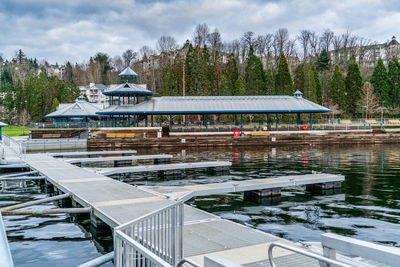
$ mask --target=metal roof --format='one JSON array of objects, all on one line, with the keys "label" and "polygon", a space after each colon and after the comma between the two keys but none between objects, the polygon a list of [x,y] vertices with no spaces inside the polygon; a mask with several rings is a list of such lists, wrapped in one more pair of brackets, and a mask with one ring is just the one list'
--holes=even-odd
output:
[{"label": "metal roof", "polygon": [[87,102],[83,100],[77,100],[75,103],[61,104],[57,107],[57,110],[45,116],[47,118],[52,118],[73,117],[99,117],[99,114],[96,114],[104,107],[100,104],[95,104]]},{"label": "metal roof", "polygon": [[129,67],[128,67],[124,69],[119,75],[120,76],[139,76]]},{"label": "metal roof", "polygon": [[5,127],[10,126],[8,124],[1,122],[0,123],[0,127]]},{"label": "metal roof", "polygon": [[132,94],[151,95],[155,94],[154,93],[147,89],[145,84],[123,83],[125,84],[112,84],[107,90],[103,91],[103,94],[108,95]]},{"label": "metal roof", "polygon": [[154,97],[150,100],[136,105],[132,105],[112,106],[97,113],[100,114],[187,114],[201,114],[208,113],[212,114],[253,113],[308,113],[331,112],[331,110],[301,97],[287,96],[187,96],[183,97]]}]

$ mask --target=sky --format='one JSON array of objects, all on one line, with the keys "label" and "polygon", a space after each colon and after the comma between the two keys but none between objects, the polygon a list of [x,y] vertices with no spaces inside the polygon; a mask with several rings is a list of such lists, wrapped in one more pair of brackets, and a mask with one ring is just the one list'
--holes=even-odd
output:
[{"label": "sky", "polygon": [[386,41],[394,35],[399,35],[400,15],[400,2],[393,0],[278,0],[273,1],[253,0],[244,1],[234,0],[166,0],[161,1],[129,0],[66,0],[62,1],[48,0],[0,0],[0,55],[8,59],[12,58],[18,49],[22,49],[28,57],[47,61],[52,64],[58,63],[62,64],[68,61],[82,63],[98,52],[104,52],[112,56],[120,55],[127,49],[139,50],[142,46],[147,45],[155,49],[158,38],[163,35],[175,37],[179,45],[192,38],[195,26],[200,23],[207,23],[212,31],[216,27],[221,34],[224,42],[238,39],[245,31],[252,31],[256,34],[272,33],[281,28],[287,28],[292,39],[303,29],[309,29],[321,33],[328,28],[337,34],[348,30],[355,34],[381,43]]}]

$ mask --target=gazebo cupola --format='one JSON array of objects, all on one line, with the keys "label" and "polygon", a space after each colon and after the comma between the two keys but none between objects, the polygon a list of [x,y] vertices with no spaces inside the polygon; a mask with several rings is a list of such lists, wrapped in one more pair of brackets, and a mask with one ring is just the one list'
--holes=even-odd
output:
[{"label": "gazebo cupola", "polygon": [[108,96],[109,106],[131,105],[135,105],[139,103],[139,99],[141,96],[141,99],[147,101],[149,97],[154,94],[152,91],[148,90],[146,84],[136,84],[138,75],[130,68],[128,67],[122,71],[119,75],[121,84],[111,85],[107,90],[102,93],[107,96]]},{"label": "gazebo cupola", "polygon": [[129,67],[126,67],[119,75],[121,84],[126,83],[137,83],[137,79],[138,75]]}]

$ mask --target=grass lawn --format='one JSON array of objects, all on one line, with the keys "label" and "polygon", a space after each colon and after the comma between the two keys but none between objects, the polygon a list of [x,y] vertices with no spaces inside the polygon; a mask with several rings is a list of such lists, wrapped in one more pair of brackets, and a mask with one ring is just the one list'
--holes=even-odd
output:
[{"label": "grass lawn", "polygon": [[25,128],[16,126],[8,126],[10,127],[6,127],[2,128],[2,134],[5,134],[9,136],[10,136],[14,137],[12,136],[28,135],[30,130],[30,128],[28,127]]}]

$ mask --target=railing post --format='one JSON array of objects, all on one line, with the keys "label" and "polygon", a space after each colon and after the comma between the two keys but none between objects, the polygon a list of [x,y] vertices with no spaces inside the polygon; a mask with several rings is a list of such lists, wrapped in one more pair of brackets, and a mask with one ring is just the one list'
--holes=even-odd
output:
[{"label": "railing post", "polygon": [[[328,258],[335,260],[336,260],[336,250],[325,246],[323,246],[323,255]],[[332,265],[328,263],[320,263],[320,266],[323,267],[332,267]]]}]

